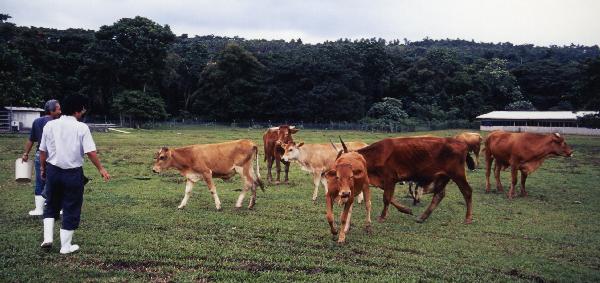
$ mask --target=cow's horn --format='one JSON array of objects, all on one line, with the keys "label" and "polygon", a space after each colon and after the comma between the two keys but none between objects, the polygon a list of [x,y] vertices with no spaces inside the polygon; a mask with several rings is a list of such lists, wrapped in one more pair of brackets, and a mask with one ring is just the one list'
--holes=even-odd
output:
[{"label": "cow's horn", "polygon": [[340,152],[339,151],[331,139],[330,137],[330,142],[332,146],[336,152]]},{"label": "cow's horn", "polygon": [[560,134],[559,133],[555,133],[553,134],[557,137],[560,137]]},{"label": "cow's horn", "polygon": [[340,135],[339,138],[342,145],[344,152],[344,153],[348,153],[348,151],[347,147],[343,141]]}]

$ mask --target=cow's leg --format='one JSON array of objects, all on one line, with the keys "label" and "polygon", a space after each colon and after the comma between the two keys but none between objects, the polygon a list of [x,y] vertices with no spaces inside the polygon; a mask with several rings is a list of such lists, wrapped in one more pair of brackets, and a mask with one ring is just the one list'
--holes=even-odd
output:
[{"label": "cow's leg", "polygon": [[325,193],[325,197],[327,197],[328,193],[328,189],[327,182],[326,178],[321,177],[321,182],[324,188]]},{"label": "cow's leg", "polygon": [[521,192],[520,196],[523,197],[529,196],[525,188],[525,183],[528,176],[527,172],[521,170]]},{"label": "cow's leg", "polygon": [[486,180],[486,187],[485,192],[488,193],[490,192],[490,188],[491,186],[490,181],[491,165],[492,167],[493,158],[486,148],[485,154],[486,168],[486,174],[485,172]]},{"label": "cow's leg", "polygon": [[365,184],[363,188],[362,193],[364,196],[365,205],[366,211],[366,218],[365,229],[369,235],[372,231],[371,226],[371,198],[370,189],[368,184],[369,183]]},{"label": "cow's leg", "polygon": [[364,199],[364,195],[362,191],[357,197],[357,201],[359,205],[360,204],[362,203]]},{"label": "cow's leg", "polygon": [[436,184],[434,191],[434,195],[430,204],[417,220],[418,223],[422,223],[429,217],[432,212],[439,204],[444,197],[445,195],[445,185],[447,184],[448,180],[443,181],[438,184]]},{"label": "cow's leg", "polygon": [[286,162],[282,161],[283,165],[284,163],[285,168],[285,172],[284,183],[286,183],[287,184],[289,180],[288,176],[289,172],[290,162]]},{"label": "cow's leg", "polygon": [[217,194],[216,187],[212,179],[212,172],[208,172],[204,174],[203,175],[204,179],[214,200],[217,211],[221,211],[221,202]]},{"label": "cow's leg", "polygon": [[276,179],[275,184],[279,184],[280,182],[281,163],[281,161],[279,157],[277,156],[275,157],[276,171]]},{"label": "cow's leg", "polygon": [[335,226],[334,220],[333,209],[333,205],[334,199],[333,201],[333,196],[327,194],[326,199],[326,218],[329,224],[332,235],[337,235],[338,232]]},{"label": "cow's leg", "polygon": [[190,179],[187,179],[186,182],[186,186],[185,190],[184,197],[178,207],[178,209],[182,209],[186,206],[189,199],[192,193],[192,189],[194,184]]},{"label": "cow's leg", "polygon": [[494,174],[496,182],[498,192],[503,192],[504,190],[500,178],[501,172],[503,165],[499,164],[498,160],[497,159],[494,168]]},{"label": "cow's leg", "polygon": [[476,168],[480,167],[479,166],[479,159],[480,149],[480,145],[477,145],[474,150],[475,160]]},{"label": "cow's leg", "polygon": [[338,239],[338,243],[344,243],[346,234],[348,231],[350,227],[350,220],[352,207],[352,203],[349,199],[345,204],[344,208],[341,214],[340,221],[341,222],[340,226],[341,226],[339,235]]},{"label": "cow's leg", "polygon": [[[253,188],[254,184],[254,182],[251,173],[251,165],[245,164],[247,165],[242,168],[243,167],[235,167],[236,172],[240,175],[244,183],[244,185],[236,203],[235,208],[237,209],[241,208],[243,201],[248,190]],[[250,210],[251,209],[253,205],[253,203],[252,205],[253,199],[251,199],[250,203],[252,206],[249,205]]]},{"label": "cow's leg", "polygon": [[409,208],[404,206],[399,203],[393,198],[395,186],[395,182],[391,181],[384,181],[384,195],[383,197],[384,207],[380,216],[378,220],[379,222],[383,222],[387,218],[388,208],[390,203],[397,208],[398,211],[408,214],[412,214],[412,210]]},{"label": "cow's leg", "polygon": [[[272,167],[274,159],[272,155],[268,155],[267,158],[267,181],[270,183],[272,183],[273,179],[271,169],[272,171]],[[267,154],[266,152],[265,154]]]},{"label": "cow's leg", "polygon": [[[314,190],[312,198],[313,202],[316,203],[316,201],[318,193],[318,188],[321,181],[322,177],[319,171],[313,171],[313,178]],[[326,188],[325,191],[327,192]]]},{"label": "cow's leg", "polygon": [[508,198],[511,199],[512,199],[515,194],[515,187],[517,183],[518,175],[518,170],[517,166],[511,165],[511,183],[510,188],[508,194]]},{"label": "cow's leg", "polygon": [[467,209],[465,219],[465,224],[471,224],[472,222],[472,189],[470,185],[468,183],[465,176],[460,176],[452,180],[456,183],[464,198]]}]

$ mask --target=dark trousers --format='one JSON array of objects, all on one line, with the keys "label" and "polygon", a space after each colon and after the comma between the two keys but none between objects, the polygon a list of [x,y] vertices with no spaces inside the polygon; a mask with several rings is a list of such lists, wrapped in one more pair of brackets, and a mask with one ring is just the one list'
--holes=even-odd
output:
[{"label": "dark trousers", "polygon": [[69,230],[74,230],[78,228],[80,221],[80,217],[84,191],[83,170],[81,167],[70,169],[62,169],[47,162],[46,171],[46,205],[44,211],[44,218],[52,218],[59,219],[61,207],[63,211],[62,222],[62,229]]}]

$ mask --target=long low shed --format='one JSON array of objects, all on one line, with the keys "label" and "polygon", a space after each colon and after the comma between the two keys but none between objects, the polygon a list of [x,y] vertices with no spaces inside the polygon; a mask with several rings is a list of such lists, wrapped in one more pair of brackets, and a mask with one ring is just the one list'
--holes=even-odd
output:
[{"label": "long low shed", "polygon": [[600,129],[594,128],[587,128],[579,125],[578,118],[587,115],[599,113],[594,111],[580,111],[576,112],[566,111],[494,111],[475,117],[481,122],[480,126],[480,130],[485,131],[503,130],[513,132],[559,133],[566,134],[591,135],[600,135]]}]

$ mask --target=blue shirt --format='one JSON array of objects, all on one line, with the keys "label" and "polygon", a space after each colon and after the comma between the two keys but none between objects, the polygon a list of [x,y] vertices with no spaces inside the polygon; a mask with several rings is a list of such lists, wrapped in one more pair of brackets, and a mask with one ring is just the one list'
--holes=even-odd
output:
[{"label": "blue shirt", "polygon": [[41,116],[43,117],[36,118],[33,123],[29,138],[30,141],[33,142],[37,143],[37,147],[39,150],[39,145],[41,141],[44,126],[45,126],[47,122],[52,120],[54,119],[50,116]]}]

